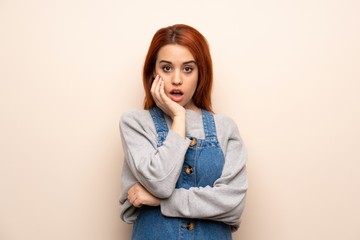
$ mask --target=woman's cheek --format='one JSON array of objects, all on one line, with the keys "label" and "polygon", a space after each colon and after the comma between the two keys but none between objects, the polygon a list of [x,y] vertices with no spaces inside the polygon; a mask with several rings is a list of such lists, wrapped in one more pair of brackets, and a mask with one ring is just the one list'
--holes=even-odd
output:
[{"label": "woman's cheek", "polygon": [[171,89],[170,86],[169,87],[166,81],[167,80],[164,80],[164,90],[165,94],[169,97],[169,93]]}]

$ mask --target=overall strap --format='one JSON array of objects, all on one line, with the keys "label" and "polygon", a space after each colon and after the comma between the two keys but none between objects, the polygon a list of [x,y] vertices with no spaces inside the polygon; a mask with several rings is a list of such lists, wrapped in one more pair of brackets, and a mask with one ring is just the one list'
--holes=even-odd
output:
[{"label": "overall strap", "polygon": [[214,119],[213,114],[203,109],[201,109],[202,113],[203,127],[204,125],[205,138],[217,138],[215,123]]},{"label": "overall strap", "polygon": [[158,147],[162,145],[166,137],[169,130],[162,111],[161,109],[157,107],[154,107],[150,109],[149,110],[154,123],[157,134],[157,145]]}]

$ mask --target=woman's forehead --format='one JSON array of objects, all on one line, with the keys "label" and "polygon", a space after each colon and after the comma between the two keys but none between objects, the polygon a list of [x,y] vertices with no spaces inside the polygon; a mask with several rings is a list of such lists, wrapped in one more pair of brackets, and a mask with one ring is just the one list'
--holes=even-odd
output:
[{"label": "woman's forehead", "polygon": [[157,62],[164,61],[170,62],[174,64],[177,63],[194,62],[195,60],[194,56],[192,54],[187,47],[181,45],[175,44],[169,44],[164,46],[158,51],[157,58]]}]

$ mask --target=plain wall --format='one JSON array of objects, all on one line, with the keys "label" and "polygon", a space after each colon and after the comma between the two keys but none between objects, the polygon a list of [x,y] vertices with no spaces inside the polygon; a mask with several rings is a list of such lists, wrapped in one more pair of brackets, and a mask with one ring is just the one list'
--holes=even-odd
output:
[{"label": "plain wall", "polygon": [[144,58],[151,39],[157,29],[177,23],[189,24],[201,31],[209,41],[213,58],[215,78],[213,98],[215,112],[228,115],[236,121],[249,151],[248,170],[250,186],[241,228],[234,236],[234,240],[356,240],[360,239],[360,150],[360,13],[360,2],[356,0],[275,1],[199,0],[170,1],[68,0],[57,1],[25,0],[0,0],[0,240],[61,240],[120,240],[129,239],[131,227],[119,220],[118,201],[123,157],[118,127],[119,116],[129,109],[142,107],[143,96],[141,73]]}]

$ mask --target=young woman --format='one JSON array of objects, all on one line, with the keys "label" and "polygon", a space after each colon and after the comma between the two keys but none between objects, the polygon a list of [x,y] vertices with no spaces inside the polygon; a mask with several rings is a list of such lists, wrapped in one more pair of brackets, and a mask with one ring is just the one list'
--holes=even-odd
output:
[{"label": "young woman", "polygon": [[226,116],[213,114],[211,106],[212,70],[212,62],[207,41],[197,30],[189,26],[179,24],[158,30],[152,40],[145,61],[143,72],[143,81],[145,92],[144,110],[133,110],[122,115],[120,126],[125,159],[123,167],[121,197],[120,195],[121,217],[126,223],[134,223],[132,239],[137,240],[185,239],[224,240],[231,239],[231,233],[238,229],[245,202],[245,197],[248,186],[245,167],[247,153],[235,123]]}]

